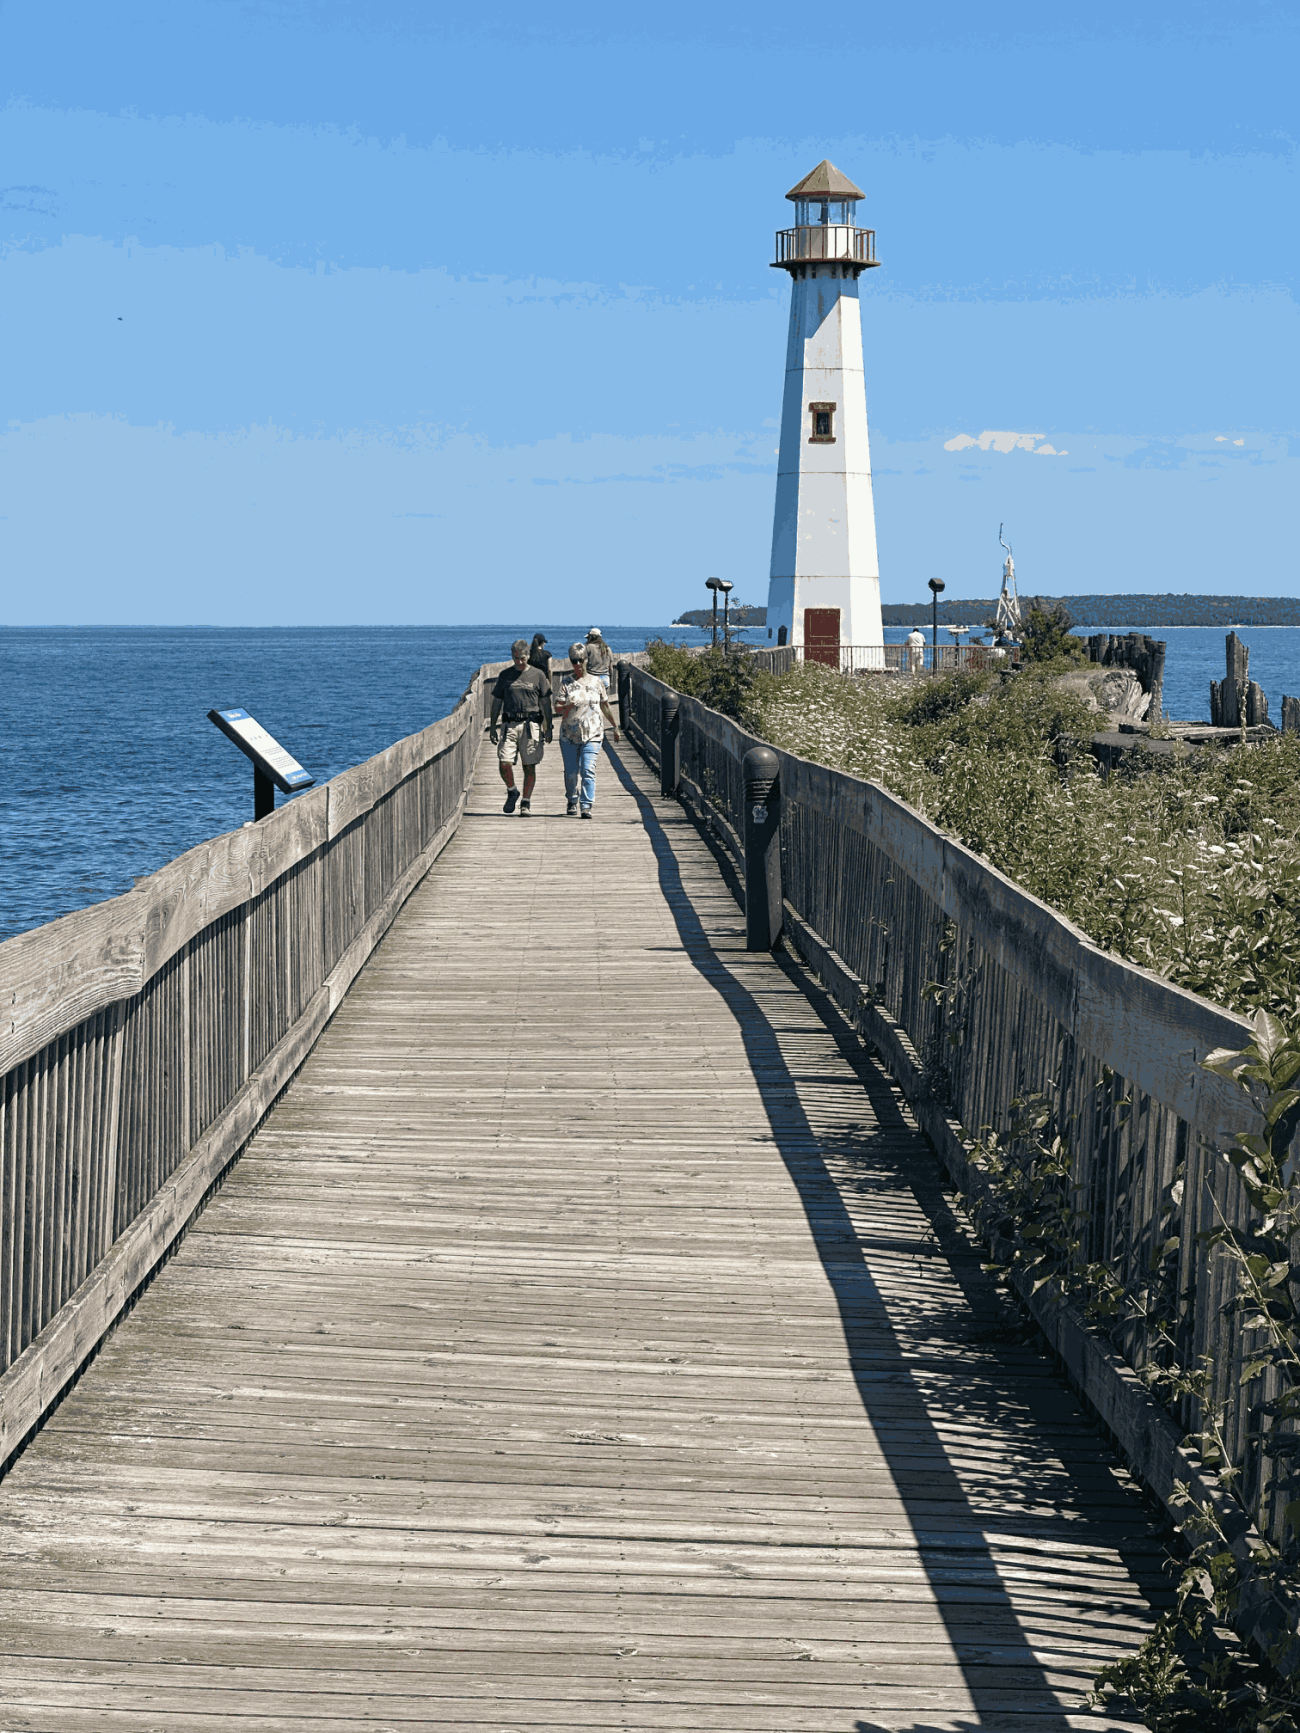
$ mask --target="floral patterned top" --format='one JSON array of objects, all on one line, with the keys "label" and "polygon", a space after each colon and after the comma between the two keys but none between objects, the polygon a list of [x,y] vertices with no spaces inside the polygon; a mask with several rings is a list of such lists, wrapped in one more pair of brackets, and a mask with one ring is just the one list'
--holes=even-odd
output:
[{"label": "floral patterned top", "polygon": [[589,672],[580,677],[568,676],[564,678],[560,703],[573,708],[566,709],[561,725],[561,737],[573,743],[581,743],[604,740],[604,723],[600,707],[602,699],[608,703],[608,692],[603,682]]}]

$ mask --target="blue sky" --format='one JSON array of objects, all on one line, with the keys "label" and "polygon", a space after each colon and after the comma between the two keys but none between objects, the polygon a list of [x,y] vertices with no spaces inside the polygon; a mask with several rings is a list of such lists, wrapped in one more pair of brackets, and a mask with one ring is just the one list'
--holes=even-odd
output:
[{"label": "blue sky", "polygon": [[464,10],[388,0],[197,0],[96,4],[1,4],[0,287],[7,338],[0,423],[0,619],[9,623],[453,622],[576,616],[665,622],[720,573],[748,600],[765,600],[787,299],[785,275],[768,267],[786,188],[825,155],[860,183],[884,268],[864,278],[863,321],[884,597],[915,600],[935,573],[960,597],[996,591],[1004,520],[1025,589],[1298,594],[1297,72],[1300,18],[1295,5],[1093,4],[1085,17],[1036,4],[855,5],[839,16],[774,5]]}]

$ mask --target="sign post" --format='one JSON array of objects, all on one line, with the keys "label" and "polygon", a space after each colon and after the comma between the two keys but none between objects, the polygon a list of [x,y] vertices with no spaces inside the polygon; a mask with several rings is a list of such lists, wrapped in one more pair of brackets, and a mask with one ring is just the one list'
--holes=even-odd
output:
[{"label": "sign post", "polygon": [[224,710],[210,709],[207,717],[252,760],[254,771],[254,822],[273,814],[275,804],[275,788],[289,794],[314,785],[315,780],[246,710],[236,708]]}]

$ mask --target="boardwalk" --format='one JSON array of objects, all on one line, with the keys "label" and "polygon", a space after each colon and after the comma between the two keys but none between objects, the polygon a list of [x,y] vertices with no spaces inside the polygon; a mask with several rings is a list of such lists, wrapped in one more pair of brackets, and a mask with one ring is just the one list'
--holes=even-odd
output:
[{"label": "boardwalk", "polygon": [[567,821],[549,757],[532,822],[502,819],[495,767],[484,756],[468,816],[225,1187],[0,1488],[0,1728],[185,1733],[425,1728],[706,1729],[713,1733],[1106,1727],[1080,1705],[1095,1666],[1137,1642],[1160,1584],[1160,1546],[1140,1503],[1050,1368],[1011,1331],[946,1206],[933,1162],[891,1087],[816,992],[786,961],[743,953],[743,922],[709,849],[628,750],[603,766],[596,824]]}]

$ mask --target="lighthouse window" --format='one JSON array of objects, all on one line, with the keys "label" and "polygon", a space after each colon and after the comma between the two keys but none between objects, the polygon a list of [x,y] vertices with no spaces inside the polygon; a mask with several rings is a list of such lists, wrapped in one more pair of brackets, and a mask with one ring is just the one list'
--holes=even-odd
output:
[{"label": "lighthouse window", "polygon": [[811,420],[810,443],[833,443],[835,439],[833,422],[836,404],[825,402],[814,402],[809,405]]}]

